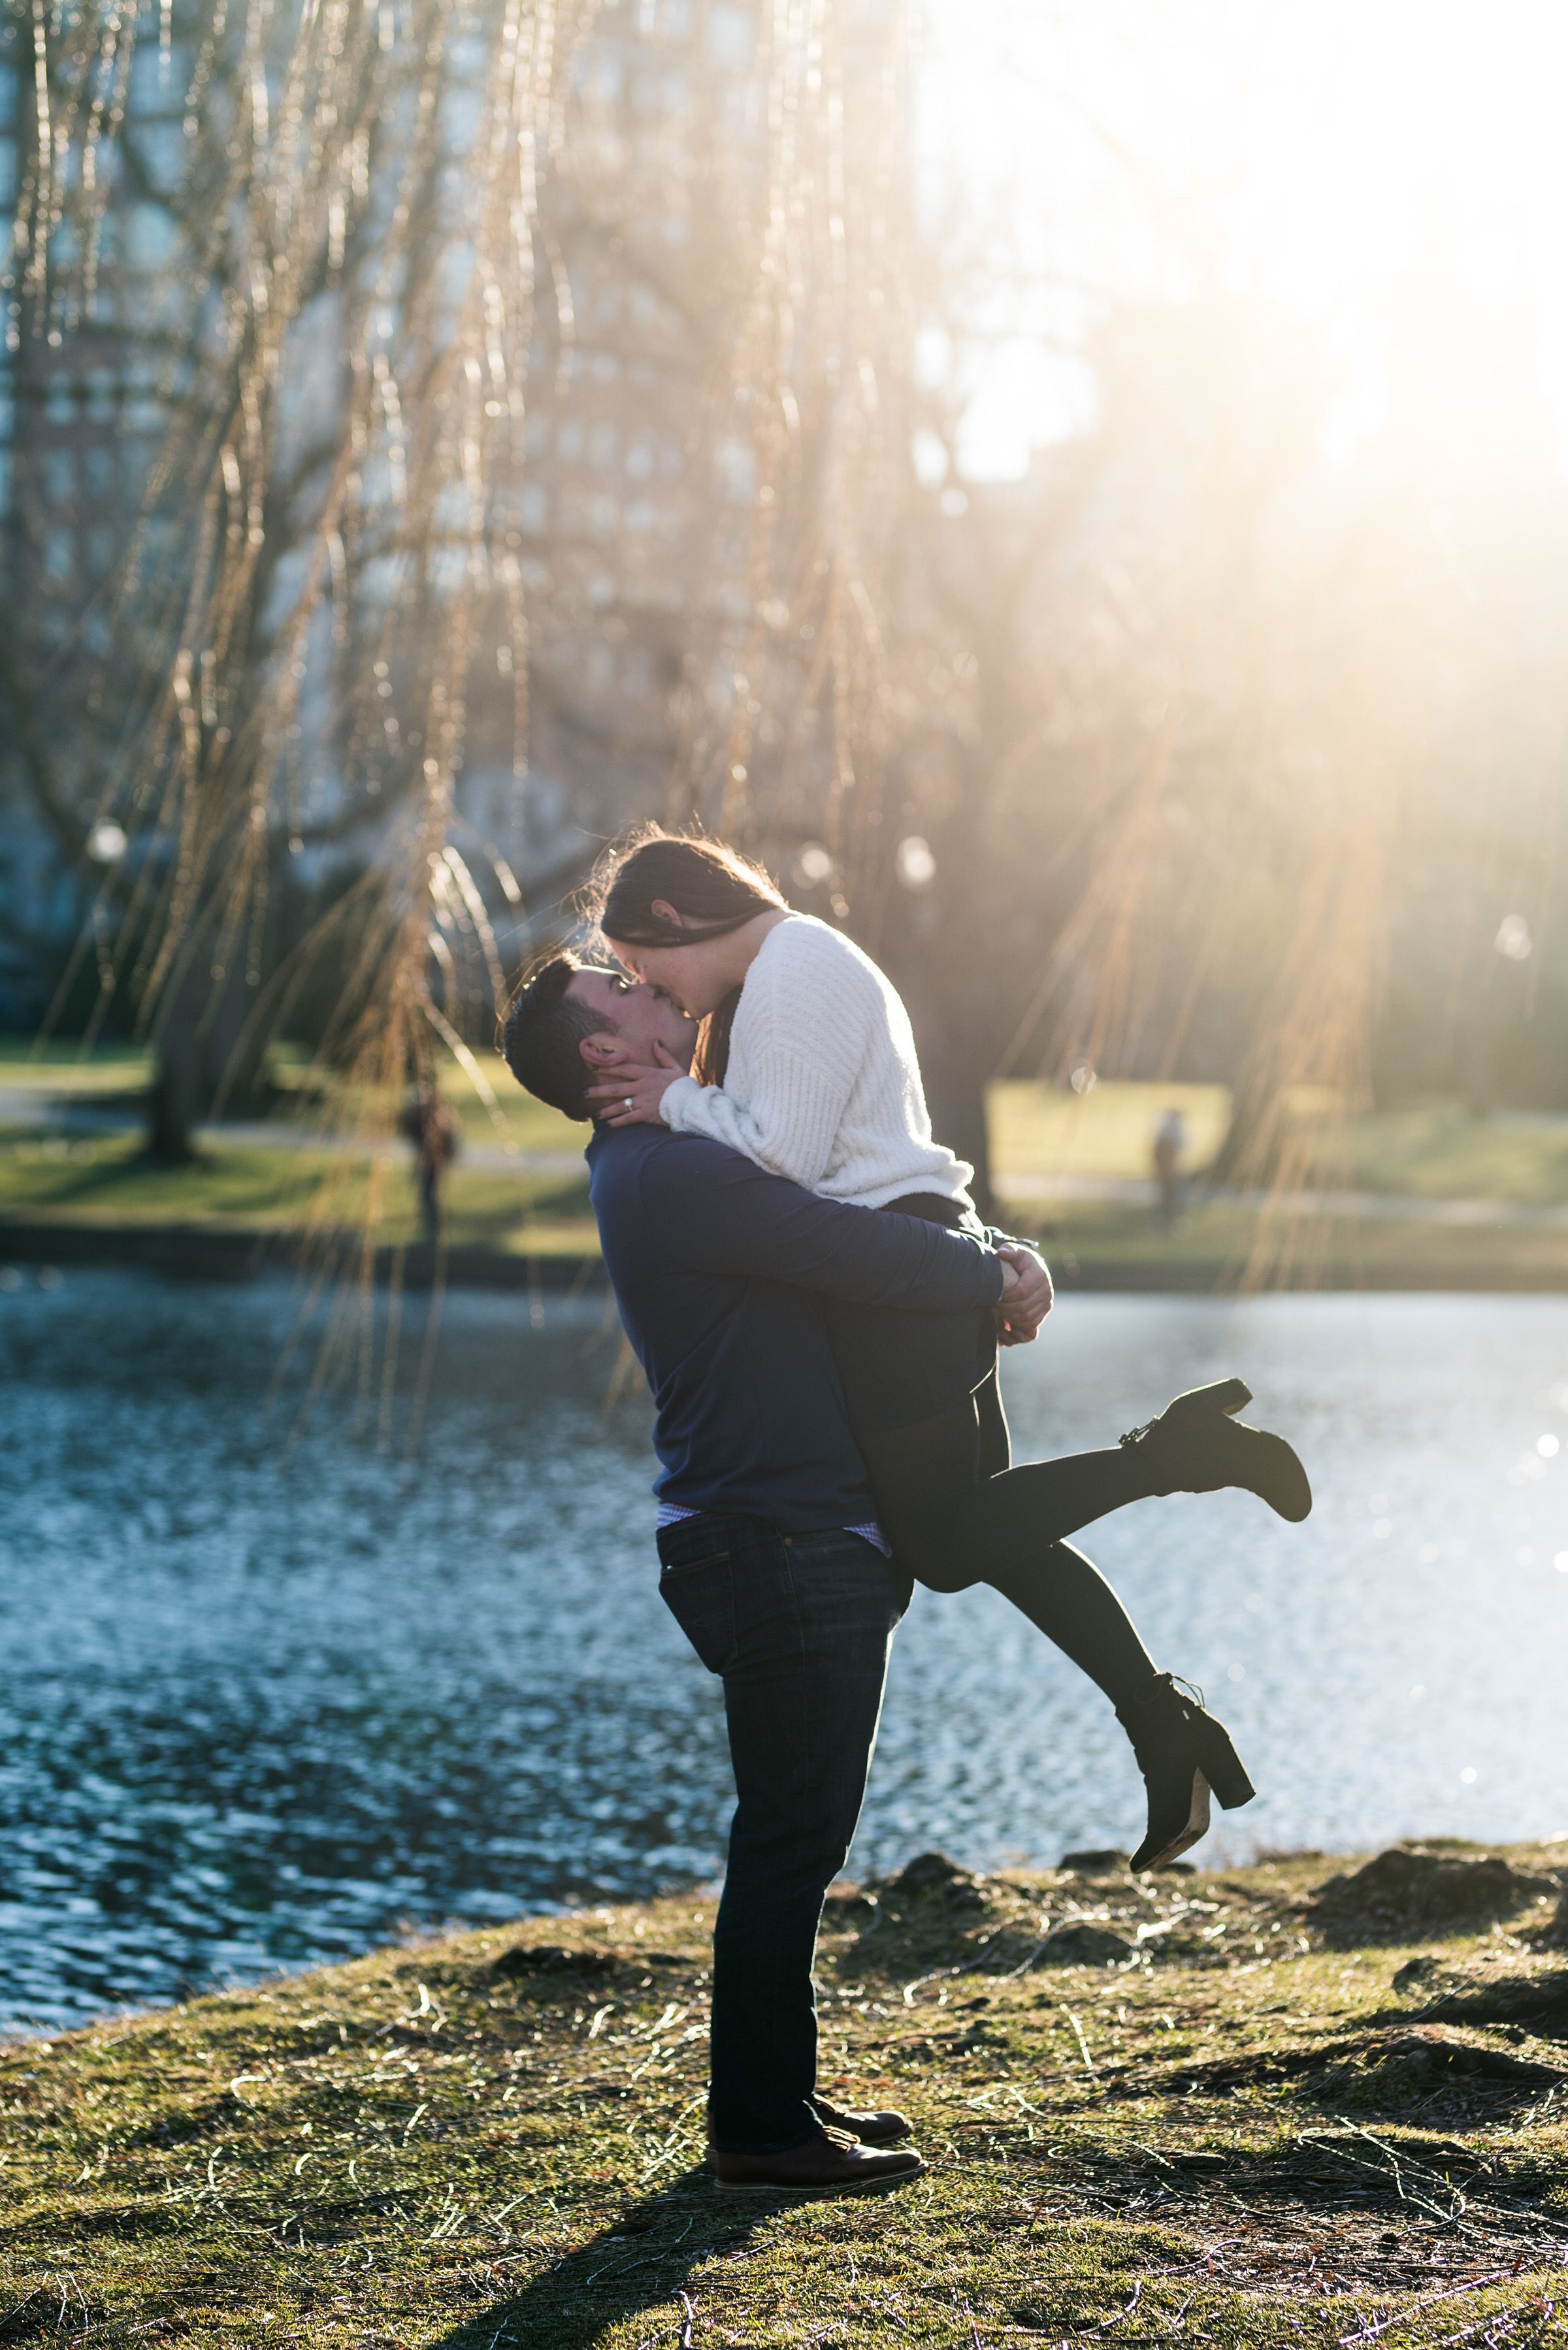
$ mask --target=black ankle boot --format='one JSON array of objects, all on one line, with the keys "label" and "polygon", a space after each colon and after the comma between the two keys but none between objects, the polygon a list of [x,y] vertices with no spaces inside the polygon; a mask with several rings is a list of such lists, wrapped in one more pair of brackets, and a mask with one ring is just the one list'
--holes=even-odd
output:
[{"label": "black ankle boot", "polygon": [[1244,1487],[1259,1494],[1282,1517],[1293,1523],[1305,1519],[1312,1508],[1312,1492],[1304,1468],[1292,1447],[1282,1437],[1236,1422],[1231,1416],[1252,1400],[1251,1391],[1241,1378],[1231,1378],[1179,1395],[1156,1419],[1121,1437],[1121,1445],[1136,1449],[1155,1477],[1154,1492],[1206,1492],[1228,1486]]},{"label": "black ankle boot", "polygon": [[1201,1692],[1179,1687],[1174,1676],[1162,1673],[1117,1711],[1145,1780],[1147,1798],[1147,1832],[1129,1865],[1137,1873],[1169,1862],[1207,1833],[1210,1817],[1210,1791],[1226,1809],[1237,1808],[1251,1800],[1256,1793],[1222,1724],[1204,1710]]}]

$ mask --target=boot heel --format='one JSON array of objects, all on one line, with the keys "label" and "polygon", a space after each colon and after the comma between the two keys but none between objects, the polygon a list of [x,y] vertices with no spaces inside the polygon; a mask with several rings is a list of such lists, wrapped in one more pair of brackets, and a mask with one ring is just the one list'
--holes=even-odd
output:
[{"label": "boot heel", "polygon": [[1208,1832],[1210,1793],[1229,1810],[1251,1801],[1255,1792],[1222,1725],[1202,1709],[1201,1693],[1167,1673],[1157,1677],[1118,1708],[1118,1717],[1128,1732],[1146,1786],[1148,1815],[1147,1833],[1129,1865],[1135,1873],[1169,1861]]},{"label": "boot heel", "polygon": [[1236,1809],[1253,1800],[1256,1792],[1227,1733],[1216,1723],[1217,1735],[1210,1733],[1200,1739],[1199,1749],[1201,1771],[1222,1809]]},{"label": "boot heel", "polygon": [[1189,1392],[1181,1399],[1185,1402],[1199,1402],[1210,1409],[1232,1417],[1253,1400],[1252,1391],[1240,1377],[1232,1377]]},{"label": "boot heel", "polygon": [[1298,1523],[1309,1516],[1313,1504],[1311,1485],[1300,1459],[1284,1438],[1233,1419],[1251,1399],[1251,1389],[1241,1378],[1231,1378],[1179,1394],[1157,1419],[1122,1436],[1121,1445],[1140,1450],[1149,1475],[1144,1492],[1207,1492],[1231,1485],[1254,1492],[1287,1522]]}]

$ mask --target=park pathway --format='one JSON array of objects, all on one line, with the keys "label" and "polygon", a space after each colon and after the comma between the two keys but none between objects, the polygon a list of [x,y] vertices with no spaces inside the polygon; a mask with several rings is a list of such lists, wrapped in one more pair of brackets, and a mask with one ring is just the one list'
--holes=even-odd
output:
[{"label": "park pathway", "polygon": [[[1568,1202],[1543,1204],[1359,1190],[1305,1191],[1271,1193],[1261,1187],[1210,1187],[1195,1181],[1187,1187],[1189,1208],[1210,1204],[1347,1221],[1396,1222],[1449,1227],[1557,1230],[1568,1228]],[[1153,1210],[1156,1187],[1145,1179],[1012,1170],[994,1175],[993,1189],[1003,1204],[1023,1208],[1096,1202]],[[131,1130],[141,1122],[138,1109],[129,1102],[102,1107],[48,1095],[34,1087],[0,1086],[0,1129],[32,1128],[69,1139]],[[407,1145],[389,1136],[361,1139],[326,1131],[296,1120],[213,1121],[196,1129],[202,1146],[322,1151],[387,1159],[407,1156]],[[462,1164],[483,1171],[567,1180],[584,1171],[579,1151],[537,1150],[464,1140]]]}]

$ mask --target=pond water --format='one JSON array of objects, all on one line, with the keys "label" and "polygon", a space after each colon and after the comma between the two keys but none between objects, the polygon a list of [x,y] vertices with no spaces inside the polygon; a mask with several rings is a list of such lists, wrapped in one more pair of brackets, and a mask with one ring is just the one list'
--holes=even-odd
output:
[{"label": "pond water", "polygon": [[[348,1402],[320,1402],[288,1440],[311,1353],[284,1376],[285,1406],[262,1417],[296,1313],[288,1284],[206,1287],[104,1273],[0,1293],[0,2022],[36,2026],[358,1950],[410,1923],[490,1919],[717,1875],[729,1793],[719,1696],[657,1598],[646,1402],[610,1396],[618,1345],[599,1306],[451,1295],[430,1355],[430,1398],[417,1452],[378,1451]],[[1231,1724],[1262,1795],[1219,1825],[1204,1852],[1238,1858],[1262,1846],[1367,1847],[1404,1834],[1534,1837],[1568,1827],[1568,1306],[1557,1299],[1328,1296],[1241,1301],[1069,1296],[1038,1345],[1007,1358],[1008,1398],[1019,1455],[1104,1441],[1195,1381],[1239,1368],[1310,1462],[1319,1502],[1300,1529],[1240,1493],[1143,1503],[1082,1538],[1124,1591],[1158,1660],[1196,1679]],[[1137,1839],[1140,1784],[1102,1698],[994,1594],[918,1597],[898,1641],[882,1737],[854,1867],[867,1873],[935,1845],[979,1866]],[[400,1428],[420,1358],[422,1306],[410,1309]]]}]

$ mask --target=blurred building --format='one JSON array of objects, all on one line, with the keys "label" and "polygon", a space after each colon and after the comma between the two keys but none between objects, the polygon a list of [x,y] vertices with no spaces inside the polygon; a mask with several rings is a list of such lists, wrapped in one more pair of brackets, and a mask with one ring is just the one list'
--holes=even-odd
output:
[{"label": "blurred building", "polygon": [[[565,151],[547,186],[523,478],[501,487],[495,539],[511,559],[471,686],[458,805],[464,822],[547,893],[630,816],[659,808],[685,710],[693,610],[711,590],[711,500],[747,507],[754,490],[742,452],[721,452],[718,481],[693,473],[692,438],[733,271],[735,178],[760,118],[755,0],[608,0],[574,67]],[[12,617],[0,654],[0,1024],[23,1026],[37,1016],[96,884],[84,819],[123,739],[114,677],[134,678],[136,598],[123,598],[124,571],[150,472],[199,321],[171,263],[181,252],[182,113],[195,26],[180,12],[161,50],[155,24],[134,57],[92,302],[46,320],[19,285],[5,290],[0,369],[0,598]],[[337,819],[331,714],[318,704],[298,836],[303,873],[372,853],[375,824],[346,836]],[[0,191],[15,192],[34,133],[19,17],[10,11],[0,52]],[[329,360],[334,320],[324,305],[320,333]]]},{"label": "blurred building", "polygon": [[[94,763],[112,754],[116,718],[111,691],[99,708],[85,707],[88,681],[111,652],[109,611],[164,421],[166,386],[176,371],[182,319],[165,270],[177,236],[174,209],[182,155],[178,59],[160,53],[155,37],[133,56],[127,84],[120,162],[91,278],[91,298],[44,314],[16,256],[0,288],[0,1024],[25,1025],[44,1011],[60,954],[82,920],[84,841],[79,815]],[[8,214],[37,136],[18,11],[9,10],[0,29],[0,203]]]}]

